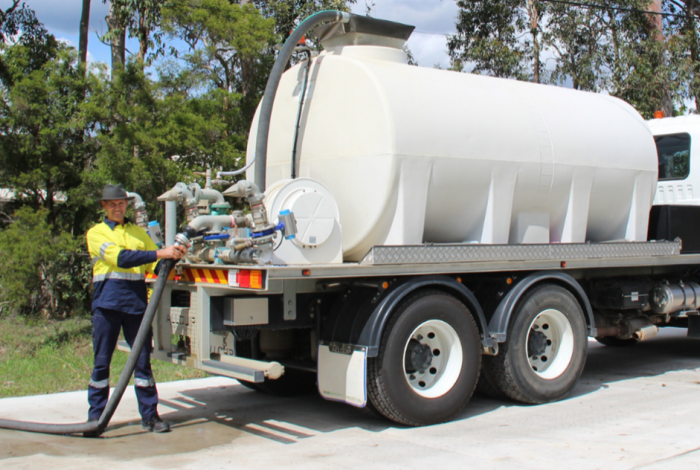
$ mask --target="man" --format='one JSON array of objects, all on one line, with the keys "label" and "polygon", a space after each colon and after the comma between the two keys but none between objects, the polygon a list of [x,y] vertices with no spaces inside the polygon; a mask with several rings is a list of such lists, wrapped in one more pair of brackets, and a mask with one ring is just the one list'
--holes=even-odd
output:
[{"label": "man", "polygon": [[[157,272],[157,259],[181,259],[186,253],[186,248],[175,245],[159,250],[145,230],[125,218],[128,201],[127,193],[121,185],[108,184],[103,188],[102,207],[106,213],[106,218],[87,232],[88,247],[93,263],[93,276],[94,294],[92,307],[94,367],[88,389],[88,400],[90,405],[88,421],[98,420],[107,404],[109,393],[109,372],[111,360],[118,338],[119,332],[123,329],[125,340],[132,346],[141,323],[148,301],[145,272]],[[139,357],[134,374],[134,382],[143,428],[152,432],[168,432],[171,426],[161,420],[157,411],[158,397],[150,363],[150,355],[152,347],[152,331]]]}]

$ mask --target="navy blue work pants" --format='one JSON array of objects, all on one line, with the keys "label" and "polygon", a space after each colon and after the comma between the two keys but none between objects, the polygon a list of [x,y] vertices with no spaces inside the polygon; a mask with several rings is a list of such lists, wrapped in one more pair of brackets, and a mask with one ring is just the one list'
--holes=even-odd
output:
[{"label": "navy blue work pants", "polygon": [[[94,368],[88,389],[89,418],[99,418],[107,404],[109,395],[109,380],[111,359],[117,343],[119,334],[122,329],[127,343],[132,347],[144,315],[129,314],[117,311],[104,309],[95,309],[92,313],[94,360]],[[157,414],[158,395],[150,364],[150,355],[152,348],[152,330],[149,335],[138,359],[134,375],[135,390],[138,401],[140,414],[143,420],[147,421]]]}]

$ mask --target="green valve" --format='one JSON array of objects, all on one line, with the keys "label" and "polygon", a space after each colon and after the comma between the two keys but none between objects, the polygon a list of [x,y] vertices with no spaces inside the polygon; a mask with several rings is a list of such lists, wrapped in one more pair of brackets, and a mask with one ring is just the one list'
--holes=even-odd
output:
[{"label": "green valve", "polygon": [[224,203],[220,203],[214,204],[210,206],[211,214],[212,215],[227,215],[227,214],[231,207],[229,203],[225,202]]}]

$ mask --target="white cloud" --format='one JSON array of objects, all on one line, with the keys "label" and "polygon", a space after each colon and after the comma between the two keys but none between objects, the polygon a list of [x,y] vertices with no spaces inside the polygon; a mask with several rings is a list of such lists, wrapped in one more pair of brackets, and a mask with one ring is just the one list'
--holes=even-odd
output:
[{"label": "white cloud", "polygon": [[446,36],[436,35],[427,35],[414,32],[407,44],[418,64],[425,67],[432,67],[439,64],[443,68],[449,68],[450,62],[447,52]]},{"label": "white cloud", "polygon": [[[454,33],[458,9],[454,0],[374,0],[375,5],[371,13],[373,17],[412,25],[416,26],[416,30],[408,41],[408,45],[417,61],[422,66],[431,67],[439,63],[443,68],[449,67],[449,58],[447,52],[447,39],[446,35]],[[359,0],[352,8],[354,13],[365,14],[366,8],[364,0]]]}]

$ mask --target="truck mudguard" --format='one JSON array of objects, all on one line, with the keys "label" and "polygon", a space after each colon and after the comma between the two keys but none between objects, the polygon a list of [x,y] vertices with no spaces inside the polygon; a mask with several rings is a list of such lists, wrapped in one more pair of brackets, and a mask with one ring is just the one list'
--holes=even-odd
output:
[{"label": "truck mudguard", "polygon": [[567,289],[574,295],[581,305],[586,316],[586,321],[589,329],[588,336],[596,336],[596,331],[592,308],[590,303],[586,294],[578,282],[572,277],[566,273],[555,271],[544,271],[542,272],[536,272],[524,278],[512,289],[506,295],[502,300],[496,309],[489,323],[489,330],[494,340],[498,343],[502,343],[506,341],[507,337],[507,329],[514,311],[519,301],[526,292],[535,285],[548,281],[554,284],[557,284]]},{"label": "truck mudguard", "polygon": [[493,344],[487,323],[482,309],[473,293],[463,285],[451,277],[434,275],[414,278],[398,286],[384,297],[373,310],[362,329],[356,344],[367,346],[367,357],[377,357],[383,331],[391,315],[402,300],[410,294],[420,289],[433,287],[447,292],[457,297],[472,313],[479,329],[482,340],[482,345],[486,348],[490,348]]}]

